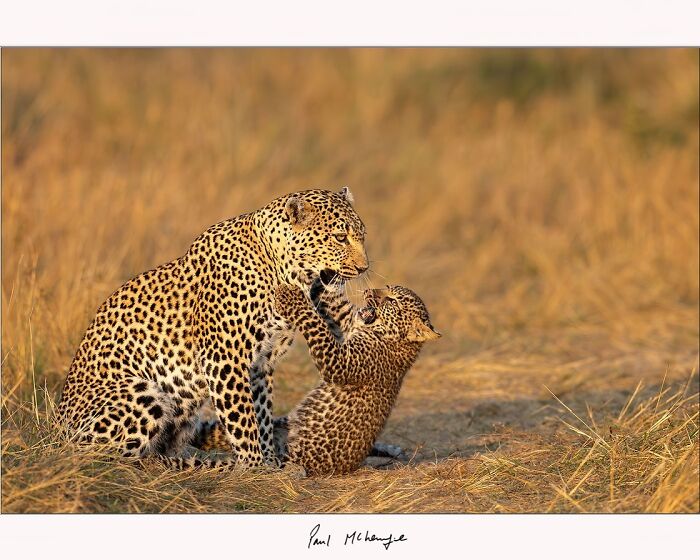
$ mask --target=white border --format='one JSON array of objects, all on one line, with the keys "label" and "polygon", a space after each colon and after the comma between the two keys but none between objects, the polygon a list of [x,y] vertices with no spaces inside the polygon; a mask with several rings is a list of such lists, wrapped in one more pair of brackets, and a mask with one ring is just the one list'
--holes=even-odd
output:
[{"label": "white border", "polygon": [[[686,557],[688,552],[700,549],[700,517],[696,515],[549,515],[294,515],[280,516],[258,515],[176,515],[164,516],[132,515],[52,516],[4,515],[0,520],[0,533],[3,555],[7,558],[56,558],[118,560],[129,558],[196,558],[213,555],[223,559],[250,558],[344,557],[381,558],[390,557],[432,559],[438,553],[451,551],[455,558],[535,558],[539,560],[590,560],[594,558],[674,559]],[[357,530],[382,535],[405,535],[406,542],[394,542],[387,551],[377,542],[343,545],[346,534]],[[322,526],[319,535],[331,535],[330,546],[308,547],[309,533],[317,522]]]},{"label": "white border", "polygon": [[373,46],[410,45],[467,46],[560,46],[571,45],[608,46],[643,45],[692,46],[700,44],[700,3],[696,0],[526,0],[494,0],[482,2],[447,0],[416,1],[412,0],[354,0],[350,2],[334,2],[327,0],[262,0],[239,2],[220,0],[183,1],[179,0],[13,0],[3,0],[0,21],[0,46],[93,46],[116,45],[140,46],[179,45],[202,46],[335,46],[350,45]]}]

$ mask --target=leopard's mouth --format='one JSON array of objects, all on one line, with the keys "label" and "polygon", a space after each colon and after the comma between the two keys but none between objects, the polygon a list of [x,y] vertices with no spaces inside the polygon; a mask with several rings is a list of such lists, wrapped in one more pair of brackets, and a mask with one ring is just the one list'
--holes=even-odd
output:
[{"label": "leopard's mouth", "polygon": [[329,286],[334,285],[339,286],[345,283],[345,281],[352,278],[344,275],[337,271],[327,268],[319,272],[319,277],[321,281],[325,286]]}]

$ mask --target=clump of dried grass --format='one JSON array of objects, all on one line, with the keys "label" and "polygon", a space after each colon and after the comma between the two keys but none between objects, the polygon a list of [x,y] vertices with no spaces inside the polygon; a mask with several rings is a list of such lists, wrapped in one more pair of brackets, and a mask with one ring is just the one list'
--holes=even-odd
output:
[{"label": "clump of dried grass", "polygon": [[[448,458],[440,461],[396,464],[389,470],[365,467],[353,475],[300,480],[285,472],[171,471],[154,461],[130,463],[95,449],[82,448],[56,438],[57,431],[43,411],[29,410],[12,415],[4,429],[2,494],[4,512],[460,512],[697,512],[700,506],[698,452],[699,407],[696,393],[697,376],[695,370],[684,387],[662,387],[658,393],[640,400],[641,383],[616,415],[596,419],[590,411],[585,419],[555,396],[565,429],[546,435],[512,430],[500,436],[508,443],[498,451],[477,453],[468,458]],[[22,439],[28,433],[37,434],[33,440]],[[23,425],[18,418],[29,424],[39,417],[39,424]]]}]

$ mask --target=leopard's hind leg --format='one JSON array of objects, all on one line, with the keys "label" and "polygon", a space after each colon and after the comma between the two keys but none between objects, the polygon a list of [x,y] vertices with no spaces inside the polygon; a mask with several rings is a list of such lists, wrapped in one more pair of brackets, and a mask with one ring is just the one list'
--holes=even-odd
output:
[{"label": "leopard's hind leg", "polygon": [[[107,380],[103,386],[93,388],[90,395],[84,395],[82,401],[77,401],[67,408],[64,415],[69,435],[76,441],[103,444],[116,449],[125,457],[142,457],[153,454],[177,455],[188,438],[191,430],[191,421],[178,403],[154,381],[136,377]],[[90,406],[81,406],[86,399]]]}]

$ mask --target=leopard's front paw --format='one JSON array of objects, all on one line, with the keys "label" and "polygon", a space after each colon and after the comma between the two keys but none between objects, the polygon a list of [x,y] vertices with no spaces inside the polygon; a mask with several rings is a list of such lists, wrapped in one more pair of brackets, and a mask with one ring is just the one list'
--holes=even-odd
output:
[{"label": "leopard's front paw", "polygon": [[281,316],[288,320],[293,321],[294,317],[305,307],[307,306],[306,299],[300,288],[286,284],[280,284],[275,291],[275,309]]}]

